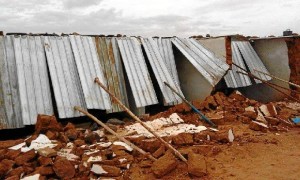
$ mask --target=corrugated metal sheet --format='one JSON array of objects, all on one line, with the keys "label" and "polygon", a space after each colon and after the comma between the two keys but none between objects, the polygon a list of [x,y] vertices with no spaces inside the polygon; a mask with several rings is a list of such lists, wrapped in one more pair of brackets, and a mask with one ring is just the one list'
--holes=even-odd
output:
[{"label": "corrugated metal sheet", "polygon": [[204,47],[201,43],[194,39],[173,38],[172,41],[176,47],[180,50],[193,65],[207,80],[212,86],[215,86],[222,78],[225,74],[229,68],[229,65],[228,65],[224,62],[216,57],[213,53]]},{"label": "corrugated metal sheet", "polygon": [[4,129],[9,128],[9,119],[7,118],[6,111],[6,102],[4,98],[7,97],[5,91],[5,82],[7,78],[4,78],[9,76],[7,76],[6,67],[6,60],[4,56],[5,49],[4,40],[3,36],[0,36],[0,129]]},{"label": "corrugated metal sheet", "polygon": [[177,95],[172,92],[170,88],[169,88],[163,83],[166,82],[171,85],[170,86],[175,88],[179,94],[180,93],[183,97],[183,94],[180,88],[174,81],[165,63],[165,61],[160,52],[157,43],[151,38],[142,38],[141,40],[151,66],[163,96],[164,102],[164,104],[175,103],[180,103],[183,101]]},{"label": "corrugated metal sheet", "polygon": [[61,37],[49,36],[51,37],[46,37],[44,42],[47,59],[53,89],[57,108],[58,114],[60,118],[67,118],[78,117],[82,115],[82,114],[74,110],[74,106],[86,107],[85,101],[76,65],[70,42],[69,37]]},{"label": "corrugated metal sheet", "polygon": [[[255,70],[258,70],[266,73],[269,74],[268,70],[266,68],[251,45],[248,41],[233,41],[232,43],[238,47],[249,69],[252,74],[266,81],[271,80],[271,78],[261,73],[256,72]],[[261,83],[261,81],[257,80],[254,81],[257,83]]]},{"label": "corrugated metal sheet", "polygon": [[111,105],[109,95],[100,87],[94,82],[95,77],[99,77],[101,82],[106,85],[106,80],[103,73],[103,69],[100,64],[95,44],[95,38],[86,36],[70,35],[70,39],[75,59],[76,64],[80,79],[84,95],[87,108],[90,109],[107,109],[105,110],[111,109]]},{"label": "corrugated metal sheet", "polygon": [[22,114],[22,118],[25,125],[35,124],[37,116],[37,114],[46,114],[50,115],[53,114],[53,109],[50,90],[49,79],[47,71],[47,66],[44,48],[41,37],[37,36],[12,36],[13,40],[15,56],[16,60],[18,82]]},{"label": "corrugated metal sheet", "polygon": [[132,37],[125,37],[117,39],[125,69],[129,80],[130,85],[134,98],[136,107],[142,107],[158,103],[157,97],[150,77],[144,57],[142,51],[141,46],[139,42],[136,38]]},{"label": "corrugated metal sheet", "polygon": [[[121,100],[122,103],[128,107],[128,101],[125,83],[123,72],[122,64],[120,55],[119,48],[118,49],[116,38],[106,37],[95,37],[96,45],[101,65],[103,67],[104,73],[104,74],[107,80],[108,88],[117,98]],[[124,110],[117,104],[113,102],[111,98],[112,109],[107,112],[120,112]]]},{"label": "corrugated metal sheet", "polygon": [[1,110],[0,111],[0,118],[6,122],[4,128],[19,128],[24,126],[21,115],[20,100],[18,89],[17,75],[16,68],[16,62],[14,54],[13,39],[9,36],[1,36],[0,39],[0,69],[1,67],[0,74],[1,78],[0,79],[0,86],[3,86],[0,89],[2,97],[0,101]]},{"label": "corrugated metal sheet", "polygon": [[[224,78],[226,83],[227,87],[233,88],[244,87],[252,85],[250,78],[246,75],[240,74],[242,73],[237,73],[237,71],[241,71],[239,68],[233,65],[232,66],[232,70],[229,70],[227,74],[226,74]],[[235,43],[231,43],[232,55],[232,62],[240,66],[245,69],[246,69],[246,66],[243,60],[243,58],[236,44]]]},{"label": "corrugated metal sheet", "polygon": [[174,55],[173,51],[172,46],[171,38],[153,38],[157,44],[160,52],[166,65],[166,66],[171,74],[176,84],[180,84],[178,76],[178,73],[176,67]]}]

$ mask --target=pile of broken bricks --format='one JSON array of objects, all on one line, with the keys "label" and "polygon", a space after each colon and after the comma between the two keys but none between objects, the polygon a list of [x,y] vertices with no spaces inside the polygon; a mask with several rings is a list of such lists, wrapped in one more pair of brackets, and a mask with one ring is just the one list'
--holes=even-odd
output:
[{"label": "pile of broken bricks", "polygon": [[[186,147],[209,144],[213,145],[234,143],[242,138],[237,134],[235,125],[245,125],[254,132],[285,132],[297,126],[290,120],[300,115],[300,104],[288,101],[270,103],[265,104],[246,98],[237,91],[228,96],[220,92],[208,97],[202,102],[194,101],[193,105],[199,109],[212,121],[218,125],[218,129],[211,128],[206,124],[202,122],[200,117],[192,111],[189,106],[182,104],[172,107],[165,111],[152,116],[144,116],[143,120],[165,140],[181,152],[188,162],[183,162],[159,141],[137,124],[132,122],[108,124],[112,129],[157,159],[154,161],[136,151],[125,143],[118,140],[111,134],[102,128],[90,129],[77,128],[71,122],[63,127],[54,116],[38,115],[34,134],[24,139],[0,141],[0,179],[99,179],[143,179],[144,175],[148,174],[147,178],[166,178],[172,171],[179,170],[182,166],[186,166],[186,172],[191,177],[199,178],[207,175],[205,156],[200,152],[181,150]],[[217,146],[212,149],[212,153],[219,153]]]}]

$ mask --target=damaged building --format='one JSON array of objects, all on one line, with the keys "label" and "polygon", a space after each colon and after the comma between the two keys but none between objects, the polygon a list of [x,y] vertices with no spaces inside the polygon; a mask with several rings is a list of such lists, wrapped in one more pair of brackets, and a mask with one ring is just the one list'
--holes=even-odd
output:
[{"label": "damaged building", "polygon": [[[86,178],[95,179],[102,178],[125,179],[177,179],[228,177],[234,173],[221,171],[223,161],[229,161],[227,155],[233,152],[227,148],[237,142],[235,153],[240,152],[239,148],[250,143],[277,145],[280,141],[273,138],[300,125],[299,115],[300,111],[299,99],[300,89],[300,36],[293,36],[258,38],[248,38],[238,35],[201,38],[197,37],[184,38],[176,37],[137,37],[69,34],[58,35],[40,34],[22,34],[8,33],[0,36],[0,131],[11,132],[16,129],[21,130],[30,130],[31,136],[15,140],[0,141],[0,178],[63,179]],[[269,132],[273,135],[265,137],[260,134]],[[77,121],[84,122],[78,126]],[[224,160],[217,163],[218,158]]]}]

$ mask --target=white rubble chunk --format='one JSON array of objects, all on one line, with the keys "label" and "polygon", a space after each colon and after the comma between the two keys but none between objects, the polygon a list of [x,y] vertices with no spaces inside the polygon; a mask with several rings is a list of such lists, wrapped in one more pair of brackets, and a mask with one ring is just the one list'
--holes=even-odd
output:
[{"label": "white rubble chunk", "polygon": [[230,129],[229,128],[228,135],[229,142],[233,142],[235,137],[234,136],[233,131],[234,130]]},{"label": "white rubble chunk", "polygon": [[93,171],[94,173],[99,175],[103,174],[107,174],[108,172],[103,169],[101,165],[95,164],[94,163],[91,169],[92,173]]},{"label": "white rubble chunk", "polygon": [[100,156],[91,157],[93,156],[89,157],[90,158],[86,161],[89,162],[101,162],[102,161],[102,157]]},{"label": "white rubble chunk", "polygon": [[7,149],[14,150],[18,150],[23,147],[27,145],[26,144],[24,141],[23,143],[21,143],[17,145],[13,146]]},{"label": "white rubble chunk", "polygon": [[36,175],[28,176],[20,179],[23,180],[39,180],[40,176],[40,174],[34,174]]},{"label": "white rubble chunk", "polygon": [[125,143],[120,141],[116,141],[112,143],[115,145],[118,145],[123,146],[127,149],[125,150],[131,151],[134,149]]}]

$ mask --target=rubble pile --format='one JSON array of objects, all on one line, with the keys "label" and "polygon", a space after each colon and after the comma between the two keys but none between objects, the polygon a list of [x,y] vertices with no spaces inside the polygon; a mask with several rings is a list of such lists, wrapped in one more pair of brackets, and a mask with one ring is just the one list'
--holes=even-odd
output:
[{"label": "rubble pile", "polygon": [[181,161],[157,139],[138,124],[128,122],[124,123],[113,123],[108,125],[119,134],[156,158],[154,162],[122,142],[101,127],[95,130],[76,128],[74,124],[70,123],[63,127],[54,116],[38,115],[34,134],[24,139],[4,141],[0,142],[0,179],[96,179],[100,178],[115,179],[152,179],[174,177],[178,178],[191,177],[203,177],[208,175],[206,156],[216,156],[221,150],[217,145],[245,142],[246,137],[249,142],[249,136],[245,130],[262,133],[275,132],[286,132],[296,126],[291,119],[300,115],[300,104],[287,101],[264,104],[246,98],[237,91],[227,97],[222,92],[208,97],[202,102],[194,101],[193,105],[200,110],[217,125],[218,129],[211,128],[206,124],[202,122],[198,114],[194,113],[189,106],[182,104],[172,107],[168,110],[144,119],[146,124],[154,130],[166,141],[177,149],[188,159],[187,164]]}]

